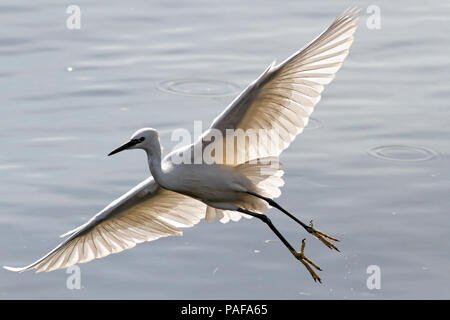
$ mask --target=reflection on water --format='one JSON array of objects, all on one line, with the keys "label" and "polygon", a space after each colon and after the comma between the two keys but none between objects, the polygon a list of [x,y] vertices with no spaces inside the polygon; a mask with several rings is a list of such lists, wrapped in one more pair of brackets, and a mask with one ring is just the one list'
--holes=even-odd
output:
[{"label": "reflection on water", "polygon": [[[15,274],[0,269],[0,298],[213,298],[289,299],[450,298],[448,253],[450,221],[448,217],[450,182],[448,89],[450,85],[448,28],[450,14],[448,2],[438,1],[381,1],[381,30],[369,30],[363,15],[351,52],[332,84],[327,86],[309,124],[308,129],[282,154],[286,183],[279,201],[303,221],[314,219],[316,227],[340,238],[341,253],[332,252],[276,211],[270,211],[272,221],[298,249],[302,238],[307,238],[306,255],[322,267],[323,285],[318,285],[264,225],[250,219],[226,225],[202,222],[179,237],[163,238],[80,266],[82,290],[66,290],[67,274],[62,270],[46,274]],[[203,120],[204,129],[240,91],[264,71],[273,60],[281,61],[316,37],[348,3],[335,1],[216,1],[77,1],[82,13],[81,30],[67,30],[64,19],[68,3],[46,0],[36,3],[0,3],[3,33],[0,37],[0,81],[1,93],[0,126],[0,265],[26,265],[57,245],[59,235],[81,224],[112,200],[149,176],[143,153],[131,151],[110,159],[105,155],[141,127],[153,127],[162,131],[161,139],[167,153],[178,143],[170,140],[173,129],[186,128],[192,132],[194,121]],[[381,272],[381,290],[369,290],[366,285],[369,265],[379,265]],[[364,13],[371,1],[358,1]]]}]

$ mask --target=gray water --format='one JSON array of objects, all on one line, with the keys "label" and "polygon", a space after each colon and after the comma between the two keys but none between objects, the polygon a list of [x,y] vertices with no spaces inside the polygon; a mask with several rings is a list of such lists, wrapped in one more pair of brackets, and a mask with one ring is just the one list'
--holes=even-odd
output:
[{"label": "gray water", "polygon": [[[25,266],[58,244],[58,235],[86,221],[100,209],[149,175],[142,152],[127,152],[111,158],[105,156],[140,127],[151,126],[160,130],[166,152],[178,143],[170,140],[172,130],[179,128],[193,129],[194,121],[202,120],[205,126],[247,85],[275,59],[281,61],[318,35],[347,6],[357,4],[364,10],[351,52],[335,80],[326,88],[309,127],[282,155],[286,182],[279,202],[305,221],[314,220],[317,228],[339,237],[341,253],[330,251],[281,214],[270,210],[271,219],[297,248],[302,238],[307,237],[306,255],[322,267],[323,285],[314,283],[302,265],[292,257],[266,226],[255,219],[226,224],[205,222],[184,231],[184,235],[141,244],[132,249],[81,265],[81,290],[68,290],[66,270],[36,275],[31,272],[16,274],[0,269],[0,298],[87,299],[103,298],[320,299],[450,298],[449,191],[450,113],[449,102],[450,4],[445,1],[248,1],[76,1],[81,9],[81,30],[66,29],[68,1],[48,0],[38,2],[9,0],[0,4],[1,31],[0,36],[0,265]],[[368,29],[366,8],[373,3],[381,8],[381,29]],[[381,289],[370,290],[366,284],[368,266],[377,265],[381,272]]]}]

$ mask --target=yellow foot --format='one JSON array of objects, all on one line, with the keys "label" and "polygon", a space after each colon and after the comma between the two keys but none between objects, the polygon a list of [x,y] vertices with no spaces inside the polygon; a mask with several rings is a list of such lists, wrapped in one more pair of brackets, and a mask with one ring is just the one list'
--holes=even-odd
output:
[{"label": "yellow foot", "polygon": [[305,241],[303,238],[301,248],[299,252],[295,251],[292,252],[295,257],[305,266],[315,281],[317,281],[321,284],[321,280],[320,278],[316,273],[311,266],[311,265],[316,269],[321,271],[321,268],[309,259],[304,255]]},{"label": "yellow foot", "polygon": [[338,251],[340,250],[332,243],[326,239],[326,238],[339,242],[339,240],[328,235],[320,231],[313,228],[313,224],[312,219],[308,228],[307,231],[312,234],[328,247],[328,248],[337,250]]}]

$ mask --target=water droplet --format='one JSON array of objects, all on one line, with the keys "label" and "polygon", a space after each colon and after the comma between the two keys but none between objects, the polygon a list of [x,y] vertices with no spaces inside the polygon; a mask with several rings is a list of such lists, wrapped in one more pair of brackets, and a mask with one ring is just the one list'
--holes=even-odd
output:
[{"label": "water droplet", "polygon": [[211,97],[220,97],[230,95],[239,92],[241,88],[237,85],[233,83],[225,81],[220,80],[206,79],[177,79],[173,80],[168,80],[158,83],[158,89],[165,92],[175,94],[179,94],[192,96]]},{"label": "water droplet", "polygon": [[394,161],[409,162],[413,162],[424,161],[432,159],[437,156],[436,152],[427,148],[418,146],[398,145],[387,145],[385,146],[379,146],[373,147],[367,150],[367,153],[371,156],[380,159]]},{"label": "water droplet", "polygon": [[260,254],[260,250],[254,250],[254,253],[258,254],[259,252]]}]

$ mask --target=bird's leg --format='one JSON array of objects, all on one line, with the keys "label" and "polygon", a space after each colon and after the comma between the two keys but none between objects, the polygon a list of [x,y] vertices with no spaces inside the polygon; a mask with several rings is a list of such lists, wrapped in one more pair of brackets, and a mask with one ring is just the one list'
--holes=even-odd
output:
[{"label": "bird's leg", "polygon": [[320,267],[318,266],[305,256],[303,252],[305,245],[305,239],[302,240],[302,244],[301,248],[299,252],[297,252],[276,228],[271,221],[266,215],[252,212],[245,209],[239,208],[237,211],[257,218],[266,223],[282,242],[286,246],[296,259],[298,259],[307,269],[310,273],[314,280],[315,281],[319,281],[321,284],[321,279],[317,275],[311,267],[311,265],[316,269],[321,271]]},{"label": "bird's leg", "polygon": [[311,266],[311,265],[318,270],[322,270],[321,268],[304,255],[304,250],[306,242],[304,238],[302,241],[301,248],[299,252],[295,252],[294,257],[295,255],[298,260],[300,260],[310,273],[314,280],[315,281],[319,281],[321,284],[321,280],[320,278],[316,273]]},{"label": "bird's leg", "polygon": [[308,232],[312,234],[328,247],[328,248],[337,250],[338,251],[340,250],[332,243],[325,238],[327,238],[331,240],[339,242],[339,240],[324,233],[320,231],[313,228],[313,221],[311,220],[309,225],[308,228]]},{"label": "bird's leg", "polygon": [[312,219],[308,225],[307,225],[298,219],[282,207],[276,202],[272,199],[265,197],[251,191],[247,191],[247,193],[254,196],[266,201],[269,205],[276,208],[282,212],[302,226],[307,232],[313,235],[317,238],[329,248],[339,251],[339,249],[332,243],[325,238],[327,238],[331,240],[339,242],[339,240],[313,228]]}]

